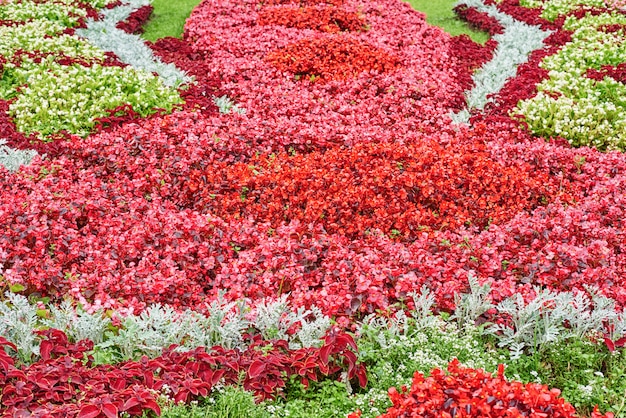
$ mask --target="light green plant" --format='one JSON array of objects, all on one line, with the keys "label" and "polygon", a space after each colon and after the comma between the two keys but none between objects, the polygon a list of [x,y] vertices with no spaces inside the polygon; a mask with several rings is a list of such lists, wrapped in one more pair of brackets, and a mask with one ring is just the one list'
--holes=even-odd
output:
[{"label": "light green plant", "polygon": [[246,113],[245,109],[241,108],[232,101],[228,96],[225,95],[220,97],[214,97],[213,100],[218,108],[220,113],[224,114],[228,114],[232,112],[240,114],[244,114]]},{"label": "light green plant", "polygon": [[567,139],[573,146],[592,146],[602,150],[626,149],[626,86],[610,77],[598,81],[584,76],[589,69],[599,69],[604,65],[617,65],[626,61],[626,34],[622,31],[607,33],[597,29],[608,24],[625,24],[626,17],[618,13],[610,12],[594,16],[587,14],[583,19],[568,17],[564,24],[564,29],[573,31],[572,40],[561,48],[556,54],[546,57],[540,65],[549,72],[549,77],[537,86],[538,93],[535,97],[520,102],[512,114],[519,114],[535,134],[547,137],[560,136]]},{"label": "light green plant", "polygon": [[0,139],[0,165],[4,166],[8,170],[13,172],[18,170],[20,166],[25,165],[29,165],[33,158],[39,154],[33,150],[19,150],[13,149],[5,145],[7,140]]},{"label": "light green plant", "polygon": [[[199,402],[195,401],[188,405],[173,405],[170,403],[162,406],[161,418],[269,418],[272,416],[261,406],[256,404],[253,394],[237,387],[229,387],[217,392],[212,393],[210,397]],[[150,416],[145,413],[144,418]]]},{"label": "light green plant", "polygon": [[105,332],[111,325],[111,319],[102,313],[90,314],[79,307],[75,307],[68,299],[58,306],[52,305],[48,307],[49,311],[48,315],[41,320],[41,323],[47,327],[57,329],[63,331],[71,340],[76,341],[87,339],[93,342],[97,345],[103,343]]},{"label": "light green plant", "polygon": [[39,344],[35,333],[34,332],[39,326],[38,306],[30,303],[26,297],[12,292],[6,292],[4,301],[0,303],[0,335],[12,342],[17,346],[17,355],[19,360],[26,363],[31,362],[33,358],[39,355]]},{"label": "light green plant", "polygon": [[43,20],[35,20],[18,26],[0,26],[0,54],[7,58],[11,58],[17,50],[32,51],[39,51],[43,53],[62,53],[73,58],[78,57],[103,59],[104,55],[102,51],[78,37],[60,33],[66,28],[63,25],[55,21]]},{"label": "light green plant", "polygon": [[70,4],[54,3],[50,2],[48,3],[36,2],[27,0],[23,0],[19,2],[13,2],[4,4],[0,3],[0,20],[9,20],[23,22],[34,20],[46,20],[58,22],[67,27],[71,27],[75,26],[80,18],[86,16],[87,12],[83,9]]},{"label": "light green plant", "polygon": [[491,303],[490,295],[491,289],[488,283],[480,285],[478,279],[470,273],[468,277],[470,288],[470,293],[459,293],[455,294],[455,311],[451,319],[457,322],[462,330],[468,325],[475,325],[478,319],[489,310],[496,306]]},{"label": "light green plant", "polygon": [[50,61],[47,65],[27,69],[28,85],[24,87],[9,108],[9,112],[13,117],[18,130],[26,134],[37,133],[41,139],[62,130],[84,136],[91,132],[97,118],[108,116],[108,111],[122,105],[131,105],[134,111],[143,116],[156,112],[158,108],[171,110],[174,104],[182,102],[176,91],[166,87],[159,78],[149,73],[135,70],[131,68],[108,67],[95,64],[89,68],[79,65],[63,66]]},{"label": "light green plant", "polygon": [[520,5],[530,8],[537,8],[541,7],[543,10],[541,14],[541,17],[548,20],[553,21],[560,15],[564,15],[581,7],[581,6],[596,7],[602,8],[608,5],[604,0],[521,0]]},{"label": "light green plant", "polygon": [[580,291],[568,292],[559,292],[543,289],[535,289],[537,295],[527,303],[519,293],[500,302],[496,308],[499,313],[507,316],[512,324],[491,324],[486,331],[498,339],[498,346],[509,348],[511,359],[518,359],[527,351],[533,353],[541,350],[547,345],[575,338],[581,339],[593,333],[601,333],[605,331],[604,324],[609,323],[614,325],[614,339],[622,336],[626,328],[624,316],[616,312],[613,301],[596,293],[592,293],[591,301],[587,295]]},{"label": "light green plant", "polygon": [[220,346],[229,349],[245,349],[246,343],[242,335],[247,332],[260,332],[266,339],[285,339],[293,349],[318,346],[330,327],[330,319],[316,307],[292,309],[285,297],[274,300],[262,300],[254,307],[248,307],[244,301],[229,302],[219,297],[207,306],[205,314],[189,310],[177,311],[170,306],[152,305],[139,314],[120,317],[109,311],[87,312],[68,300],[58,305],[44,305],[40,302],[30,302],[26,297],[7,291],[5,303],[0,303],[0,334],[18,346],[20,359],[25,362],[35,361],[39,351],[39,341],[33,331],[44,328],[54,328],[65,332],[70,341],[91,340],[94,344],[94,355],[96,363],[110,363],[130,359],[138,359],[144,355],[155,357],[172,344],[178,345],[179,352],[202,347]]}]

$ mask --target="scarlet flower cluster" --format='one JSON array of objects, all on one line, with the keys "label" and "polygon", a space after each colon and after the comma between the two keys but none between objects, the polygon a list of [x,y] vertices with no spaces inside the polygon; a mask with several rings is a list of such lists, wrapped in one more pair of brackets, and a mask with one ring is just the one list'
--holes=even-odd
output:
[{"label": "scarlet flower cluster", "polygon": [[385,73],[393,70],[401,64],[397,58],[385,52],[362,41],[356,40],[344,35],[332,35],[306,38],[275,51],[269,53],[266,60],[279,70],[292,73],[299,79],[304,77],[309,78],[313,81],[317,78],[325,80],[341,80],[354,77],[363,72]]},{"label": "scarlet flower cluster", "polygon": [[[544,385],[533,383],[524,384],[516,381],[507,381],[504,377],[504,366],[500,365],[495,376],[482,370],[462,367],[456,358],[448,366],[448,373],[434,368],[428,378],[416,371],[410,390],[403,386],[401,394],[394,388],[389,389],[389,396],[393,405],[381,418],[419,417],[428,418],[513,417],[535,417],[572,418],[576,416],[574,407],[562,398],[558,389],[549,389]],[[613,418],[612,412],[603,415],[594,410],[592,418]]]},{"label": "scarlet flower cluster", "polygon": [[533,170],[529,164],[512,164],[505,166],[492,159],[478,134],[475,138],[464,138],[462,143],[457,139],[444,146],[430,139],[406,144],[358,144],[350,148],[334,148],[323,153],[317,152],[291,157],[285,152],[245,163],[210,165],[203,170],[191,170],[185,185],[183,202],[186,207],[201,211],[205,209],[226,219],[252,218],[259,222],[271,224],[275,228],[284,222],[298,221],[303,224],[319,223],[327,233],[357,238],[375,229],[413,241],[425,231],[455,229],[465,225],[474,225],[483,229],[488,223],[503,224],[524,210],[530,212],[537,207],[548,203],[567,186],[551,177],[547,171]]}]

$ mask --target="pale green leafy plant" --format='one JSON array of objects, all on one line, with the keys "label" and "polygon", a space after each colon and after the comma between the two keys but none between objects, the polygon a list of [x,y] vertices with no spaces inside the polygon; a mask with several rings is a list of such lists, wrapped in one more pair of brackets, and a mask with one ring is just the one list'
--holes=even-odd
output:
[{"label": "pale green leafy plant", "polygon": [[[292,310],[286,299],[260,301],[256,307],[250,308],[242,301],[228,302],[220,296],[208,305],[204,315],[191,310],[177,311],[170,306],[152,305],[138,315],[129,315],[119,318],[116,313],[99,311],[91,313],[85,311],[68,300],[57,306],[31,302],[26,297],[7,291],[5,303],[0,303],[0,334],[17,345],[20,359],[25,362],[32,361],[38,354],[39,341],[34,333],[37,329],[52,328],[63,330],[71,341],[90,340],[95,344],[94,351],[97,355],[97,362],[111,362],[139,358],[143,355],[154,357],[160,355],[163,349],[173,344],[178,345],[177,351],[190,350],[200,346],[208,347],[219,346],[229,349],[245,349],[244,333],[256,330],[269,339],[286,339],[292,348],[317,346],[330,327],[330,320],[316,307]],[[293,336],[286,332],[295,328]],[[115,326],[113,317],[119,325]]]},{"label": "pale green leafy plant", "polygon": [[35,357],[39,355],[39,343],[36,336],[33,331],[39,327],[38,307],[34,304],[30,304],[27,298],[21,295],[10,292],[6,292],[4,302],[0,302],[0,335],[12,342],[17,346],[17,355],[20,361],[25,362],[30,362]]},{"label": "pale green leafy plant", "polygon": [[70,301],[66,300],[58,306],[52,305],[49,306],[49,317],[41,320],[42,324],[48,327],[60,330],[66,333],[69,338],[75,341],[86,339],[90,340],[97,344],[103,343],[105,332],[111,324],[111,319],[102,314],[90,314],[79,307],[74,307]]},{"label": "pale green leafy plant", "polygon": [[18,170],[20,166],[25,165],[29,165],[33,158],[39,154],[33,150],[19,150],[13,149],[5,145],[7,140],[0,139],[0,165],[4,166],[8,170],[13,172]]},{"label": "pale green leafy plant", "polygon": [[455,311],[451,319],[458,323],[460,328],[463,329],[468,325],[475,325],[477,320],[484,314],[495,306],[491,302],[490,296],[491,289],[488,283],[480,285],[477,277],[469,273],[468,278],[470,289],[470,293],[459,293],[455,294]]},{"label": "pale green leafy plant", "polygon": [[18,26],[0,26],[0,54],[7,58],[11,58],[17,50],[32,51],[39,51],[45,53],[63,52],[65,54],[72,57],[101,58],[104,56],[102,51],[85,41],[73,36],[60,34],[66,28],[61,24],[55,21],[43,20],[35,20]]},{"label": "pale green leafy plant", "polygon": [[322,314],[321,310],[315,306],[308,310],[303,307],[298,307],[295,311],[290,309],[287,300],[288,295],[283,295],[276,299],[266,299],[260,302],[255,305],[253,321],[255,326],[264,338],[269,339],[282,339],[289,340],[288,330],[296,329],[295,335],[290,339],[290,348],[295,349],[302,347],[319,345],[321,343],[320,339],[324,336],[330,327],[330,318]]},{"label": "pale green leafy plant", "polygon": [[599,69],[604,65],[617,65],[626,61],[626,34],[622,31],[608,33],[597,28],[610,24],[626,24],[626,17],[619,13],[611,12],[593,16],[589,14],[582,18],[569,17],[565,20],[564,29],[573,31],[572,40],[561,48],[556,54],[544,58],[540,66],[549,71],[549,78],[541,82],[537,87],[538,93],[535,97],[520,102],[512,114],[521,115],[534,133],[545,137],[558,136],[565,137],[573,146],[592,146],[602,150],[626,149],[626,86],[608,76],[601,80],[595,80],[584,76],[589,69]]},{"label": "pale green leafy plant", "polygon": [[220,113],[224,114],[228,114],[232,112],[240,114],[244,114],[246,113],[245,109],[241,108],[232,101],[228,96],[225,95],[220,97],[214,97],[213,100],[218,108]]},{"label": "pale green leafy plant", "polygon": [[[4,65],[0,88],[0,98],[13,99],[8,113],[13,117],[18,131],[27,134],[36,134],[42,141],[61,130],[82,136],[89,134],[93,129],[96,119],[108,116],[110,111],[121,106],[131,106],[133,110],[144,117],[161,109],[170,112],[175,104],[183,103],[175,88],[192,80],[172,65],[161,63],[139,37],[127,34],[115,27],[119,21],[129,16],[132,11],[149,3],[145,0],[132,0],[101,12],[103,17],[99,22],[88,18],[88,28],[77,33],[92,36],[85,40],[76,35],[62,34],[64,29],[76,23],[72,15],[85,16],[86,12],[76,7],[74,1],[64,0],[48,4],[27,0],[20,2],[9,2],[0,6],[0,15],[13,19],[35,19],[18,26],[0,26],[0,54],[8,58],[12,57],[17,50],[36,51],[48,54],[40,63],[24,55],[19,63],[10,62]],[[104,50],[113,50],[122,61],[133,65],[125,68],[103,66]],[[65,66],[56,63],[59,56],[68,56],[90,62],[92,66],[76,65]],[[97,8],[110,4],[111,0],[98,0],[87,2]],[[159,73],[162,77],[154,77],[153,72]]]},{"label": "pale green leafy plant", "polygon": [[79,8],[69,4],[55,3],[50,2],[48,3],[37,2],[26,0],[21,0],[23,1],[0,4],[0,20],[9,20],[22,22],[32,20],[41,20],[45,19],[58,22],[68,27],[73,27],[81,17],[85,17],[87,13],[84,9]]},{"label": "pale green leafy plant", "polygon": [[612,324],[614,328],[613,333],[615,339],[623,335],[626,326],[624,315],[616,312],[614,302],[610,299],[600,295],[590,288],[591,298],[586,294],[580,291],[566,292],[559,292],[543,289],[535,289],[536,297],[526,303],[519,293],[497,304],[498,313],[507,315],[511,322],[511,325],[497,324],[491,324],[486,331],[499,339],[498,346],[510,348],[512,359],[520,358],[526,349],[532,353],[541,350],[544,345],[566,340],[573,337],[580,338],[594,333],[602,333],[606,331],[604,323]]},{"label": "pale green leafy plant", "polygon": [[548,20],[553,21],[559,16],[566,14],[579,8],[582,6],[595,7],[605,7],[612,2],[606,2],[603,0],[521,0],[520,5],[531,8],[543,8],[541,17]]},{"label": "pale green leafy plant", "polygon": [[88,67],[79,65],[63,66],[53,62],[46,66],[40,66],[29,72],[29,82],[10,106],[9,111],[14,118],[15,124],[19,131],[27,134],[36,133],[43,139],[48,135],[63,130],[83,136],[91,132],[96,118],[108,116],[108,110],[127,104],[131,105],[134,111],[143,116],[154,113],[156,108],[171,110],[173,105],[182,101],[176,91],[166,87],[159,78],[149,73],[135,70],[130,67],[123,68],[102,66],[98,64]]}]

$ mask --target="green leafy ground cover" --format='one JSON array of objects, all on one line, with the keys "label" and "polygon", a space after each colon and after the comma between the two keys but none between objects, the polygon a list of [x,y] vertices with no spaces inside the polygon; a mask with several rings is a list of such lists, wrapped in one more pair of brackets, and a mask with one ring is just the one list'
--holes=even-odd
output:
[{"label": "green leafy ground cover", "polygon": [[179,0],[175,1],[165,0],[154,0],[152,3],[154,10],[150,20],[144,27],[143,37],[148,40],[153,41],[166,37],[174,37],[181,38],[185,21],[195,6],[201,2],[198,0]]},{"label": "green leafy ground cover", "polygon": [[413,8],[426,14],[426,19],[429,24],[440,27],[450,34],[454,36],[465,34],[469,36],[476,42],[483,44],[490,38],[487,33],[470,28],[466,22],[460,20],[456,15],[453,10],[454,5],[459,1],[455,0],[408,0],[408,2]]}]

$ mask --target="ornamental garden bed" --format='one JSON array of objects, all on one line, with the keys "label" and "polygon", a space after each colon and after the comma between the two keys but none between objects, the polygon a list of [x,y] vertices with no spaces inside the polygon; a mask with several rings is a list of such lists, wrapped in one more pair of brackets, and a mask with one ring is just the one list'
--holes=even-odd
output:
[{"label": "ornamental garden bed", "polygon": [[625,277],[626,95],[626,12],[620,3],[595,0],[465,0],[455,8],[459,16],[492,36],[483,46],[425,23],[425,16],[399,0],[336,0],[202,1],[187,20],[183,37],[144,42],[137,34],[153,9],[143,0],[38,1],[11,0],[0,3],[0,330],[0,412],[5,416],[285,416],[616,417],[624,414],[626,355]]}]

